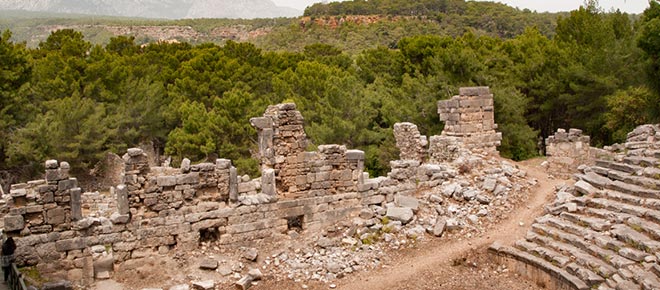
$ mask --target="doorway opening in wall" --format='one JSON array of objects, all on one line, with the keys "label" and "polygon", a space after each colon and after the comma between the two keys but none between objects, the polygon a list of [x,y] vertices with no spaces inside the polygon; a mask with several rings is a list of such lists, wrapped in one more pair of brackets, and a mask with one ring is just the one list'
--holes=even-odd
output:
[{"label": "doorway opening in wall", "polygon": [[287,226],[289,231],[293,230],[299,232],[303,230],[303,226],[304,216],[302,215],[298,215],[300,216],[287,217]]},{"label": "doorway opening in wall", "polygon": [[199,244],[217,241],[220,237],[220,233],[217,228],[207,228],[203,229],[199,229]]}]

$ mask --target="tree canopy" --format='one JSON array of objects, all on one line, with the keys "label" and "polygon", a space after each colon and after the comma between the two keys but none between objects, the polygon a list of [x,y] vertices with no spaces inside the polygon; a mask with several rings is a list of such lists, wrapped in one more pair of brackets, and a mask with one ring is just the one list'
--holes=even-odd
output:
[{"label": "tree canopy", "polygon": [[[518,160],[538,155],[538,139],[546,137],[558,128],[581,127],[597,146],[622,141],[626,132],[640,124],[659,121],[660,4],[652,0],[651,6],[639,20],[621,12],[602,12],[593,2],[558,19],[556,29],[550,34],[537,27],[510,29],[495,22],[493,29],[503,33],[492,35],[468,29],[457,36],[420,30],[411,32],[396,42],[357,50],[345,48],[351,40],[350,28],[362,33],[358,26],[346,26],[343,45],[333,45],[338,38],[317,34],[317,41],[298,49],[270,51],[252,43],[228,41],[224,44],[153,43],[139,46],[134,37],[117,36],[104,45],[92,44],[80,32],[68,29],[56,31],[34,49],[11,41],[11,32],[5,31],[0,38],[0,168],[17,170],[28,177],[48,158],[67,160],[79,171],[89,170],[109,151],[117,152],[146,141],[155,144],[157,150],[178,160],[185,157],[200,161],[216,157],[231,158],[242,172],[256,173],[256,133],[247,120],[262,114],[267,105],[287,101],[295,101],[306,120],[306,129],[313,145],[337,143],[366,151],[368,168],[374,175],[388,171],[389,160],[396,158],[392,129],[395,122],[414,122],[425,135],[440,134],[443,125],[437,115],[436,101],[456,95],[460,86],[490,86],[495,96],[496,120],[504,139],[499,149],[502,155]],[[437,12],[465,14],[461,21],[470,21],[475,2],[451,1],[400,2],[395,0],[343,2],[310,7],[306,13],[314,14],[319,9],[342,7],[337,13],[366,13],[359,9],[381,9],[386,14],[420,13],[427,16]],[[405,33],[376,24],[383,34]]]}]

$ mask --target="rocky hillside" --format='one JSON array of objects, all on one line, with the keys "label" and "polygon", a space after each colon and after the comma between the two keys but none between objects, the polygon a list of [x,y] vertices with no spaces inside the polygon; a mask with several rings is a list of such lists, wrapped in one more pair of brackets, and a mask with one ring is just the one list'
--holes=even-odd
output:
[{"label": "rocky hillside", "polygon": [[300,16],[303,12],[292,8],[276,6],[271,0],[161,0],[157,1],[151,0],[67,0],[0,0],[0,10],[18,10],[60,13],[66,13],[153,18],[167,18],[171,19],[188,18],[266,18]]}]

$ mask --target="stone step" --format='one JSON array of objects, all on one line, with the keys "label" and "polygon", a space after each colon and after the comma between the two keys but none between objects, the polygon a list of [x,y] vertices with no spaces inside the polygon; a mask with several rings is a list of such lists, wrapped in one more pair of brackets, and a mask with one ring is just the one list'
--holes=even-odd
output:
[{"label": "stone step", "polygon": [[637,283],[641,285],[643,290],[651,290],[651,289],[655,290],[660,289],[660,280],[655,274],[651,272],[646,270],[638,265],[632,265],[627,268],[633,273],[633,278]]},{"label": "stone step", "polygon": [[654,263],[651,267],[651,272],[653,272],[656,276],[660,278],[660,265],[659,265],[656,263]]},{"label": "stone step", "polygon": [[[536,235],[529,235],[528,238],[531,238],[530,242],[534,242],[551,248],[572,258],[579,265],[588,269],[592,269],[603,278],[607,278],[617,271],[616,269],[606,261],[594,256],[582,249],[586,244],[575,245],[577,237],[567,233],[563,233],[559,230],[544,226],[534,224],[532,228]],[[588,277],[584,275],[578,275],[581,277]],[[593,277],[589,279],[593,281]],[[577,273],[570,271],[568,272]]]},{"label": "stone step", "polygon": [[636,166],[647,167],[656,166],[660,163],[658,162],[658,158],[651,157],[637,156],[627,156],[623,158],[623,163],[630,165]]},{"label": "stone step", "polygon": [[541,246],[533,242],[525,240],[518,240],[514,245],[514,247],[527,252],[544,259],[549,262],[562,268],[572,261],[571,259],[549,248]]},{"label": "stone step", "polygon": [[[660,188],[660,179],[654,178],[650,178],[644,175],[643,176],[631,174],[625,172],[594,166],[596,167],[592,167],[593,172],[601,176],[606,177],[613,181],[619,181],[631,185],[635,185],[644,188],[645,192],[644,191],[645,196],[650,197],[654,197],[648,193],[653,193],[653,189]],[[610,188],[621,187],[621,184],[610,184]],[[640,173],[649,172],[649,170],[644,169]]]},{"label": "stone step", "polygon": [[[585,203],[580,205],[585,205],[589,207],[593,207],[597,208],[604,209],[617,213],[624,213],[646,219],[655,223],[660,224],[660,210],[655,210],[657,209],[641,206],[633,205],[625,203],[607,199],[599,198],[587,198],[582,200]],[[654,203],[657,201],[654,199],[650,201],[648,199],[643,203]]]},{"label": "stone step", "polygon": [[620,256],[618,252],[623,248],[627,248],[625,244],[613,238],[606,234],[596,232],[587,228],[582,228],[578,225],[564,220],[553,218],[547,219],[547,224],[562,230],[563,231],[575,235],[574,241],[579,241],[579,237],[587,237],[584,242],[580,242],[577,247],[595,257],[597,257],[614,267],[620,267],[632,264],[635,262]]},{"label": "stone step", "polygon": [[[625,193],[638,196],[645,198],[654,198],[660,196],[660,191],[655,189],[650,189],[646,187],[634,184],[627,183],[617,180],[615,180],[610,184],[608,188],[616,190]],[[654,185],[650,188],[657,188],[657,185]],[[640,177],[638,182],[643,182]]]},{"label": "stone step", "polygon": [[493,254],[512,258],[543,271],[551,276],[555,277],[573,286],[574,289],[582,290],[586,290],[590,289],[589,285],[576,276],[571,274],[565,270],[554,265],[542,259],[520,250],[510,247],[501,245],[496,242],[489,247],[488,251]]},{"label": "stone step", "polygon": [[625,224],[626,224],[633,229],[639,232],[643,232],[647,234],[655,240],[660,242],[660,225],[635,216],[629,216],[624,219]]},{"label": "stone step", "polygon": [[651,179],[660,180],[660,168],[656,167],[647,167],[643,169],[642,174],[644,176]]},{"label": "stone step", "polygon": [[595,165],[597,166],[624,172],[630,173],[634,173],[643,169],[643,167],[619,162],[606,160],[596,160]]},{"label": "stone step", "polygon": [[653,254],[660,249],[660,242],[652,239],[643,233],[632,228],[626,224],[617,224],[612,226],[611,232],[613,236],[619,240],[624,242],[635,248],[648,253],[652,255]]},{"label": "stone step", "polygon": [[639,217],[643,217],[653,210],[641,206],[637,206],[608,199],[602,198],[589,198],[584,200],[587,206],[610,210],[610,211],[617,212],[625,213]]},{"label": "stone step", "polygon": [[584,226],[585,227],[589,227],[594,230],[600,232],[609,230],[612,225],[609,221],[598,218],[593,217],[589,217],[577,214],[567,212],[563,212],[559,216],[565,219]]},{"label": "stone step", "polygon": [[660,209],[660,199],[652,198],[644,198],[637,196],[613,190],[606,189],[597,191],[594,195],[596,197],[601,197],[609,199],[626,203],[632,205],[638,206],[642,206],[654,209]]},{"label": "stone step", "polygon": [[622,277],[618,274],[614,274],[611,278],[606,281],[607,284],[617,290],[639,290],[642,288],[632,280],[627,279]]},{"label": "stone step", "polygon": [[575,177],[579,180],[577,181],[582,180],[586,182],[599,189],[603,189],[608,188],[613,181],[607,177],[596,173],[597,172],[588,172],[585,174],[576,174]]}]

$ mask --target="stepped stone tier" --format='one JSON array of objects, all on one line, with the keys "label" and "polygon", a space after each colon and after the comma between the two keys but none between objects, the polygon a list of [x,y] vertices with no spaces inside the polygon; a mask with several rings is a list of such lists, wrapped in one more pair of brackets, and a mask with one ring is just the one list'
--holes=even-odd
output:
[{"label": "stepped stone tier", "polygon": [[[396,124],[394,132],[401,154],[401,160],[391,161],[391,171],[385,176],[370,178],[364,170],[365,153],[338,145],[319,145],[317,151],[306,151],[307,141],[303,126],[303,117],[294,104],[281,104],[268,107],[262,117],[250,119],[251,124],[257,129],[261,177],[240,176],[230,160],[218,159],[213,163],[192,164],[185,158],[179,168],[150,166],[146,152],[137,148],[128,149],[121,159],[123,170],[120,183],[110,189],[111,201],[105,200],[100,193],[82,193],[75,178],[69,176],[69,164],[48,159],[44,179],[12,185],[5,207],[0,212],[9,212],[3,217],[5,233],[16,238],[18,246],[16,261],[21,266],[35,266],[43,277],[73,281],[82,285],[89,285],[95,277],[107,277],[113,266],[129,272],[144,263],[147,257],[190,251],[198,248],[204,236],[217,237],[217,244],[232,249],[274,239],[282,239],[292,229],[316,231],[340,221],[358,216],[363,208],[374,205],[384,208],[424,188],[439,187],[447,177],[455,174],[444,166],[432,163],[448,153],[466,152],[458,138],[448,146],[426,148],[428,144],[415,125],[408,123]],[[492,96],[468,96],[490,104],[490,123],[492,123]],[[494,125],[490,126],[487,134],[493,133]]]},{"label": "stepped stone tier", "polygon": [[438,101],[438,111],[441,121],[445,122],[445,126],[441,136],[431,140],[431,143],[449,143],[456,142],[451,140],[457,138],[467,149],[480,149],[489,152],[496,152],[496,147],[500,145],[502,138],[501,133],[496,132],[497,126],[494,121],[494,106],[493,97],[488,87],[467,87],[459,89],[459,95],[455,96],[448,100]]},{"label": "stepped stone tier", "polygon": [[639,127],[629,135],[626,144],[612,146],[612,157],[596,160],[592,166],[581,166],[575,177],[577,181],[574,186],[562,188],[557,194],[556,200],[546,207],[546,215],[536,219],[524,240],[517,241],[512,247],[495,243],[488,249],[493,258],[501,263],[509,265],[512,269],[553,289],[615,289],[619,290],[650,289],[660,289],[660,186],[660,128],[656,125],[645,125]]}]

